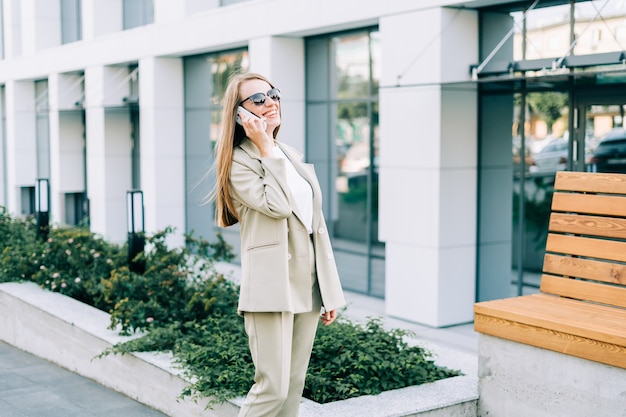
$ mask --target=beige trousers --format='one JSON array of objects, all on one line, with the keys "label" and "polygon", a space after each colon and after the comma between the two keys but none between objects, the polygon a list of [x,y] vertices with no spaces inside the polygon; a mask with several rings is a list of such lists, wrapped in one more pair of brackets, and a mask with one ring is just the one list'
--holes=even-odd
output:
[{"label": "beige trousers", "polygon": [[249,340],[250,351],[255,368],[254,384],[250,390],[240,410],[239,417],[297,417],[309,362],[320,314],[322,304],[316,276],[313,246],[311,244],[312,283],[313,310],[307,313],[295,314],[284,312],[244,312],[245,327]]}]

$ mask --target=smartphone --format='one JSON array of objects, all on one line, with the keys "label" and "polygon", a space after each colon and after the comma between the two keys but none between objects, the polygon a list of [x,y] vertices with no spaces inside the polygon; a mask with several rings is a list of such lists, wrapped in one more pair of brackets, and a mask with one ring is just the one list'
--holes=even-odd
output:
[{"label": "smartphone", "polygon": [[251,116],[259,119],[263,121],[265,130],[267,127],[267,123],[261,118],[260,117],[241,106],[240,107],[239,105],[238,110],[236,117],[236,122],[240,125],[242,125],[241,119],[239,113],[242,112],[243,114]]}]

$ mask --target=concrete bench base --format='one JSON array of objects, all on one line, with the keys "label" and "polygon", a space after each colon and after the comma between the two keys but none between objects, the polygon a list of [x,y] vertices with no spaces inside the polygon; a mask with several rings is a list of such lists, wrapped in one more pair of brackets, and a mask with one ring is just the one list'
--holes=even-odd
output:
[{"label": "concrete bench base", "polygon": [[[31,283],[0,283],[0,340],[57,364],[71,371],[94,380],[103,385],[122,393],[171,417],[236,417],[241,399],[220,405],[211,410],[205,410],[206,402],[181,401],[177,398],[188,383],[172,365],[171,356],[161,353],[140,353],[124,355],[111,355],[98,359],[98,355],[114,344],[127,339],[108,329],[110,318],[108,314],[62,295],[43,290]],[[475,417],[477,402],[477,379],[474,373],[463,376],[450,378],[433,383],[386,392],[376,396],[366,396],[322,405],[303,398],[300,417],[336,417],[357,416],[380,417]]]},{"label": "concrete bench base", "polygon": [[590,417],[626,417],[626,370],[619,368],[484,334],[479,334],[479,401],[478,416],[519,417]]}]

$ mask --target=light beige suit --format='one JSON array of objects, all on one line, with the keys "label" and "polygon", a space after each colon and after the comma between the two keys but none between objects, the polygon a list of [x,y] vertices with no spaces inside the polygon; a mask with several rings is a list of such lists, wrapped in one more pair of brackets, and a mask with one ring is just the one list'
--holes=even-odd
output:
[{"label": "light beige suit", "polygon": [[[285,160],[278,158],[261,158],[259,151],[248,139],[239,146],[235,148],[231,173],[231,193],[241,221],[241,258],[242,280],[238,310],[250,312],[276,312],[281,311],[295,313],[311,311],[311,273],[308,260],[310,235],[298,216],[297,207],[287,185]],[[323,305],[326,310],[337,309],[345,304],[328,232],[322,211],[322,194],[312,165],[302,163],[302,154],[283,144],[279,144],[298,172],[311,185],[313,192],[313,240],[315,248],[315,263]]]},{"label": "light beige suit", "polygon": [[252,358],[255,365],[255,382],[248,394],[240,411],[239,417],[297,417],[307,369],[322,305],[327,310],[334,310],[345,304],[328,232],[322,211],[321,191],[312,165],[302,163],[302,154],[284,144],[278,144],[296,170],[311,186],[313,193],[313,219],[311,236],[303,222],[287,182],[287,160],[281,158],[261,157],[257,147],[247,139],[234,149],[230,181],[231,195],[241,221],[241,262],[242,276],[238,309],[244,316]]}]

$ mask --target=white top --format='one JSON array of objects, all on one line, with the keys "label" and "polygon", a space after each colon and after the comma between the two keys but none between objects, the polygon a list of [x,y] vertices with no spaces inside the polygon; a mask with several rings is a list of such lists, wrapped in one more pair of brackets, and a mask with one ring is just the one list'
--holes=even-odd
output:
[{"label": "white top", "polygon": [[273,148],[273,156],[277,158],[281,158],[286,160],[287,180],[291,193],[295,200],[299,212],[302,216],[302,220],[310,235],[312,232],[313,210],[313,192],[310,185],[296,170],[291,162],[276,144]]}]

